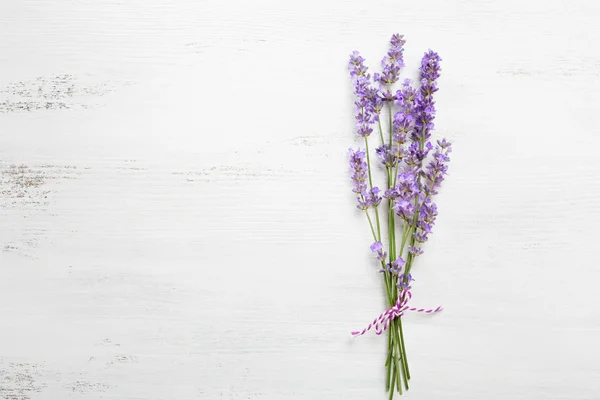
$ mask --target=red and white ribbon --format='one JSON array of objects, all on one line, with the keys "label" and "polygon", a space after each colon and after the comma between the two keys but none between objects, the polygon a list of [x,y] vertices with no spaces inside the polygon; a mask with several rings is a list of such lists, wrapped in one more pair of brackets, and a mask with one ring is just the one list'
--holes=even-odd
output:
[{"label": "red and white ribbon", "polygon": [[443,307],[439,306],[434,309],[427,309],[411,307],[407,305],[412,296],[411,292],[408,290],[403,291],[405,292],[400,293],[396,302],[395,305],[378,316],[374,321],[361,331],[351,332],[352,336],[359,336],[363,335],[374,327],[376,335],[381,335],[387,328],[393,319],[401,317],[405,311],[411,311],[423,313],[433,313],[441,311]]}]

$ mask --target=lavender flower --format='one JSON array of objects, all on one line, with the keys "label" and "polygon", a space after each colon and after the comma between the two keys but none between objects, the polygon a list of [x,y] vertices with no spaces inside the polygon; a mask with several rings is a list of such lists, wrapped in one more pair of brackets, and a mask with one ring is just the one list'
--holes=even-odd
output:
[{"label": "lavender flower", "polygon": [[396,260],[392,261],[390,268],[390,272],[395,275],[398,275],[406,264],[406,262],[402,257],[398,257]]},{"label": "lavender flower", "polygon": [[[422,63],[420,68],[421,74],[421,78],[426,80],[428,83],[428,85],[435,87],[435,82],[440,76],[440,71],[441,69],[439,64],[441,60],[440,56],[436,52],[429,50],[422,59]],[[437,88],[434,89],[437,91]]]},{"label": "lavender flower", "polygon": [[432,230],[436,218],[438,214],[436,204],[432,200],[428,198],[423,203],[420,209],[417,221],[417,227],[416,231],[414,235],[415,240],[422,243],[428,240],[428,236]]},{"label": "lavender flower", "polygon": [[404,66],[403,55],[403,51],[404,51],[403,47],[406,42],[404,39],[404,35],[397,34],[393,34],[390,40],[390,49],[388,52],[387,56],[391,64],[395,62],[398,66],[402,67]]},{"label": "lavender flower", "polygon": [[415,88],[413,88],[411,79],[405,79],[402,84],[402,89],[397,91],[396,94],[397,102],[401,107],[402,112],[408,114],[413,112],[415,103],[418,93]]},{"label": "lavender flower", "polygon": [[386,145],[382,145],[376,148],[376,154],[383,165],[387,167],[391,167],[395,165],[395,161],[396,159],[394,156],[393,150],[390,150],[388,146]]},{"label": "lavender flower", "polygon": [[354,86],[354,92],[358,99],[355,103],[357,112],[356,118],[357,134],[362,137],[368,137],[373,131],[371,125],[378,120],[378,115],[382,107],[382,102],[378,94],[378,90],[371,86],[371,78],[368,73],[368,69],[364,63],[365,59],[355,50],[350,56],[348,67],[350,71],[350,75],[353,80]]},{"label": "lavender flower", "polygon": [[422,166],[423,162],[427,157],[429,153],[433,148],[432,142],[427,142],[422,149],[418,142],[412,142],[407,151],[407,156],[405,159],[406,165],[416,173],[420,173],[422,170]]},{"label": "lavender flower", "polygon": [[421,87],[418,95],[416,99],[416,118],[415,125],[416,129],[413,132],[413,140],[419,142],[423,143],[431,137],[431,132],[434,127],[433,121],[435,114],[435,103],[433,99],[433,94],[438,90],[436,81],[440,75],[440,64],[441,59],[437,53],[430,50],[422,57],[421,72]]},{"label": "lavender flower", "polygon": [[[366,137],[368,136],[373,132],[373,128],[371,127],[369,123],[360,120],[357,124],[357,134],[362,137]],[[366,113],[364,111],[360,113],[361,117],[364,117]]]},{"label": "lavender flower", "polygon": [[365,160],[366,154],[364,150],[358,149],[356,150],[349,148],[351,174],[351,178],[353,182],[353,187],[352,191],[357,194],[357,209],[366,210],[370,207],[376,207],[381,203],[382,199],[380,194],[381,190],[375,186],[368,190],[367,182],[368,170],[368,165]]},{"label": "lavender flower", "polygon": [[407,290],[411,288],[410,283],[410,282],[414,280],[411,274],[409,273],[407,274],[402,274],[399,276],[399,280],[397,284],[398,289],[402,291]]},{"label": "lavender flower", "polygon": [[448,169],[448,163],[450,159],[448,155],[451,151],[451,143],[447,142],[445,138],[440,141],[438,139],[432,159],[426,168],[425,176],[428,180],[424,190],[430,195],[434,195],[438,193],[437,190],[441,185],[442,181],[443,181]]},{"label": "lavender flower", "polygon": [[367,172],[368,166],[365,160],[365,152],[360,149],[354,150],[349,148],[351,174],[351,178],[353,182],[353,187],[352,191],[357,194],[357,201],[358,203],[357,208],[364,210],[368,209],[371,205],[371,197],[367,193]]},{"label": "lavender flower", "polygon": [[413,218],[415,211],[415,198],[420,198],[421,196],[416,176],[413,171],[409,170],[404,172],[399,173],[396,181],[396,185],[393,189],[393,203],[392,207],[398,216],[408,222]]},{"label": "lavender flower", "polygon": [[421,248],[414,246],[408,246],[408,253],[412,255],[414,257],[416,257],[423,254],[423,250]]},{"label": "lavender flower", "polygon": [[380,189],[378,187],[374,186],[371,190],[369,194],[369,200],[370,204],[372,207],[376,207],[381,203],[382,199],[382,197],[378,194],[380,193]]},{"label": "lavender flower", "polygon": [[348,66],[350,73],[351,77],[364,77],[368,78],[369,76],[367,72],[368,68],[364,64],[365,59],[362,57],[358,51],[354,51],[350,56],[350,60]]},{"label": "lavender flower", "polygon": [[407,155],[408,154],[406,149],[402,146],[402,142],[400,142],[395,145],[392,148],[389,152],[392,159],[392,165],[395,166],[403,160]]},{"label": "lavender flower", "polygon": [[396,185],[396,189],[402,198],[407,199],[411,199],[415,196],[419,194],[420,192],[417,180],[417,176],[412,170],[406,170],[408,171],[400,172],[397,176]]},{"label": "lavender flower", "polygon": [[383,245],[381,242],[377,241],[378,242],[374,242],[370,247],[370,250],[374,253],[376,254],[376,258],[381,262],[385,262],[387,255],[387,254],[383,249]]},{"label": "lavender flower", "polygon": [[415,208],[413,204],[408,200],[402,198],[395,201],[393,205],[393,209],[397,215],[406,221],[410,221],[413,217]]},{"label": "lavender flower", "polygon": [[380,269],[379,272],[382,273],[387,272],[391,274],[392,276],[399,277],[401,272],[404,267],[406,263],[406,262],[403,258],[399,257],[398,258],[390,263],[387,263],[384,268]]},{"label": "lavender flower", "polygon": [[393,122],[394,136],[394,140],[402,145],[406,140],[406,136],[413,132],[415,123],[415,101],[418,94],[416,90],[411,85],[410,79],[405,79],[402,90],[397,91],[396,96],[401,110],[395,114]]},{"label": "lavender flower", "polygon": [[404,35],[394,34],[390,41],[390,48],[386,56],[382,61],[382,70],[381,74],[377,73],[373,76],[375,82],[379,83],[382,90],[382,97],[388,101],[392,101],[396,98],[391,92],[391,86],[398,81],[401,68],[404,66],[403,55],[403,47],[406,42],[403,38]]},{"label": "lavender flower", "polygon": [[355,93],[358,97],[358,99],[355,103],[357,112],[356,119],[357,132],[359,136],[366,137],[370,135],[373,130],[371,126],[375,121],[376,115],[374,110],[374,106],[377,101],[377,93],[374,89],[370,87],[369,77],[359,76],[355,81]]},{"label": "lavender flower", "polygon": [[365,160],[365,151],[359,149],[355,150],[353,149],[349,149],[350,161],[350,165],[352,173],[351,178],[354,185],[353,192],[359,194],[364,194],[367,189],[366,178],[367,180],[367,170],[368,166]]},{"label": "lavender flower", "polygon": [[365,210],[367,210],[371,205],[371,203],[370,198],[365,197],[364,194],[363,195],[359,195],[357,198],[357,208],[364,211]]},{"label": "lavender flower", "polygon": [[[442,149],[445,149],[451,147],[451,142],[447,141],[444,137],[442,140],[438,140],[437,143]],[[447,151],[450,152],[450,151],[451,150]]]},{"label": "lavender flower", "polygon": [[389,200],[394,200],[400,196],[400,195],[397,189],[395,188],[390,188],[385,191],[383,197]]}]

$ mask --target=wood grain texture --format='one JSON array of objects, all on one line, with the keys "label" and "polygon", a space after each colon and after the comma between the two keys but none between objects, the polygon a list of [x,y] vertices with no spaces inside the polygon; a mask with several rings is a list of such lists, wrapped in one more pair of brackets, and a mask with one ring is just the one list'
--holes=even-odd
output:
[{"label": "wood grain texture", "polygon": [[393,31],[406,34],[406,76],[415,73],[421,54],[430,47],[442,54],[443,69],[438,100],[437,133],[455,141],[451,174],[437,201],[441,213],[425,254],[415,266],[414,306],[445,306],[437,316],[406,316],[406,341],[413,379],[407,398],[424,400],[461,399],[599,399],[600,366],[598,288],[600,251],[595,230],[600,217],[600,113],[600,58],[597,23],[600,7],[597,1],[389,1],[374,3],[354,1],[92,1],[24,0],[0,2],[0,395],[1,399],[258,399],[383,399],[385,339],[370,335],[353,340],[349,336],[383,310],[382,286],[368,253],[369,231],[353,206],[345,150],[354,144],[351,89],[345,69],[348,53],[357,47],[375,67]]}]

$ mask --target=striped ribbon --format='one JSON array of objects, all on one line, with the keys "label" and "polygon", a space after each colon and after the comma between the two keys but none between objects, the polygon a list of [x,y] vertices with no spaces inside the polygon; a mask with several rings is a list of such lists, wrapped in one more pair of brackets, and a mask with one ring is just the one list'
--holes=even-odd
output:
[{"label": "striped ribbon", "polygon": [[376,335],[381,335],[387,328],[393,319],[401,317],[405,311],[412,311],[422,313],[433,313],[441,311],[443,307],[439,306],[434,309],[427,309],[411,307],[407,305],[412,296],[410,290],[405,290],[404,292],[400,293],[395,305],[378,316],[374,321],[361,331],[356,331],[351,333],[353,337],[363,335],[374,327]]}]

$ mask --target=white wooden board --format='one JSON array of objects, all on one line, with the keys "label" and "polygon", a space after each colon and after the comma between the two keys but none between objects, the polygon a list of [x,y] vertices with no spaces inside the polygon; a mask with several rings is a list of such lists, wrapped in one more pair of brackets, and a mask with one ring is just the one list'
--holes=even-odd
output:
[{"label": "white wooden board", "polygon": [[438,198],[440,213],[435,232],[415,266],[414,305],[445,306],[437,316],[406,316],[405,331],[412,378],[408,399],[523,399],[600,399],[600,338],[598,235],[600,192],[600,51],[598,45],[600,3],[593,1],[316,1],[114,1],[5,0],[0,5],[0,398],[14,400],[61,399],[211,399],[384,399],[385,339],[371,335],[352,340],[349,336],[384,309],[382,286],[369,252],[369,232],[363,217],[355,210],[347,170],[346,148],[354,145],[352,93],[346,69],[348,53],[358,48],[375,68],[393,32],[407,35],[405,76],[415,75],[422,53],[431,47],[444,58],[435,133],[455,141],[450,174]]}]

